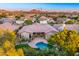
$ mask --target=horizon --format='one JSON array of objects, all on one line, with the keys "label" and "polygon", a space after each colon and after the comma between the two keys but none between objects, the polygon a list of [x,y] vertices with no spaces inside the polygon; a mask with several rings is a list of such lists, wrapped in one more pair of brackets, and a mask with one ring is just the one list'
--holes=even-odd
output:
[{"label": "horizon", "polygon": [[[3,9],[13,9],[11,10],[16,9],[23,9],[21,10],[30,9],[40,9],[53,10],[59,10],[57,11],[62,10],[73,10],[78,11],[79,9],[79,3],[0,3],[0,8]],[[73,7],[72,8],[72,6],[73,6]]]}]

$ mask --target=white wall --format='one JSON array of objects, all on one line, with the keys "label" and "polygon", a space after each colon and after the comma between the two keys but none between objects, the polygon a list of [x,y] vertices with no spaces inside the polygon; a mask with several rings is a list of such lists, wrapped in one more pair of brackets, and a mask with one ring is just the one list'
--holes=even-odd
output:
[{"label": "white wall", "polygon": [[46,39],[50,38],[50,36],[54,33],[51,32],[49,33],[47,33],[45,37]]},{"label": "white wall", "polygon": [[54,31],[50,31],[52,32],[46,33],[45,38],[48,39],[52,36],[50,35],[53,35],[57,32]]},{"label": "white wall", "polygon": [[24,22],[25,21],[16,20],[16,23],[19,24],[23,24]]},{"label": "white wall", "polygon": [[47,24],[47,20],[43,20],[45,21],[40,21],[41,24]]},{"label": "white wall", "polygon": [[29,33],[24,32],[20,34],[22,35],[21,36],[25,38],[29,39]]}]

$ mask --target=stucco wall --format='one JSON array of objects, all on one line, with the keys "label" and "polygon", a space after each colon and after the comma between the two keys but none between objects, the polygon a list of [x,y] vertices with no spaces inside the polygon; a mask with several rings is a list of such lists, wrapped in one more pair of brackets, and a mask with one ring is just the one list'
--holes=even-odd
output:
[{"label": "stucco wall", "polygon": [[24,32],[20,34],[22,35],[21,36],[24,38],[30,39],[29,38],[29,33]]}]

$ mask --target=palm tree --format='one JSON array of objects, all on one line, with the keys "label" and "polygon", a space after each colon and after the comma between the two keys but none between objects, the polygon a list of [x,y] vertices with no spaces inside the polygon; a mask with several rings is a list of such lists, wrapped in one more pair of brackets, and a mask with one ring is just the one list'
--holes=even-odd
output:
[{"label": "palm tree", "polygon": [[35,22],[38,23],[39,23],[39,20],[40,16],[35,15],[35,20],[36,18]]}]

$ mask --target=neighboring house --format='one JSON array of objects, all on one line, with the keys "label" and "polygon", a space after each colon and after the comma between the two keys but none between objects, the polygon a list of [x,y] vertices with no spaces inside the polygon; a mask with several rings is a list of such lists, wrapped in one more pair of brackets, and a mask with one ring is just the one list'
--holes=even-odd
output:
[{"label": "neighboring house", "polygon": [[56,24],[52,26],[54,27],[54,28],[59,31],[61,30],[61,31],[65,28],[67,28],[69,30],[75,30],[79,32],[79,25],[77,24]]},{"label": "neighboring house", "polygon": [[69,24],[65,26],[67,27],[66,28],[69,30],[75,30],[79,32],[79,24]]},{"label": "neighboring house", "polygon": [[79,17],[77,20],[79,21]]},{"label": "neighboring house", "polygon": [[24,17],[20,17],[20,19],[24,20],[26,18]]},{"label": "neighboring house", "polygon": [[0,22],[5,23],[9,22],[7,23],[13,23],[11,24],[15,23],[15,19],[6,18],[2,18],[1,20],[0,18]]},{"label": "neighboring house", "polygon": [[37,18],[38,17],[38,22],[41,24],[47,24],[47,22],[49,19],[48,18],[44,16],[34,16],[32,20],[33,23],[37,21],[36,17]]},{"label": "neighboring house", "polygon": [[29,19],[25,18],[24,21],[28,20]]},{"label": "neighboring house", "polygon": [[40,24],[47,24],[47,20],[42,20],[44,21],[40,21]]},{"label": "neighboring house", "polygon": [[47,39],[53,34],[57,32],[57,30],[51,26],[47,24],[44,24],[36,23],[31,25],[25,26],[20,30],[19,30],[18,34],[22,35],[20,36],[22,37],[30,39],[35,39],[33,38],[39,37]]},{"label": "neighboring house", "polygon": [[14,25],[10,23],[2,23],[4,24],[0,24],[0,29],[4,30],[13,31],[17,30],[20,26],[18,25]]},{"label": "neighboring house", "polygon": [[54,19],[52,18],[48,18],[48,22],[52,22],[55,23]]},{"label": "neighboring house", "polygon": [[72,17],[78,17],[78,15],[74,14],[76,15],[72,15]]},{"label": "neighboring house", "polygon": [[65,14],[66,17],[70,17],[70,19],[72,15],[68,14]]},{"label": "neighboring house", "polygon": [[40,24],[47,24],[47,23],[49,19],[47,17],[43,16],[42,16],[39,18]]},{"label": "neighboring house", "polygon": [[54,24],[53,26],[56,30],[61,31],[65,28],[66,25],[64,24]]},{"label": "neighboring house", "polygon": [[15,19],[15,18],[14,14],[13,16],[9,16],[8,14],[7,18],[11,19]]},{"label": "neighboring house", "polygon": [[24,24],[25,20],[28,20],[25,18],[26,19],[22,18],[17,20],[16,19],[16,24],[20,25]]},{"label": "neighboring house", "polygon": [[58,28],[59,31],[63,31],[66,26],[65,24],[61,24],[63,25]]},{"label": "neighboring house", "polygon": [[35,15],[32,20],[33,24],[36,20]]},{"label": "neighboring house", "polygon": [[16,20],[16,24],[20,25],[24,24],[24,20]]},{"label": "neighboring house", "polygon": [[0,24],[3,24],[3,22],[0,18]]},{"label": "neighboring house", "polygon": [[62,23],[66,23],[64,22],[71,20],[67,18],[57,18],[57,21],[56,22],[60,24]]},{"label": "neighboring house", "polygon": [[72,19],[68,18],[65,20],[68,21]]}]

